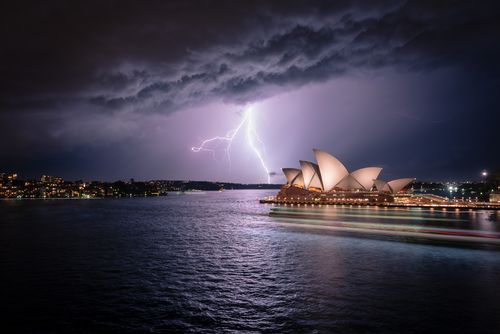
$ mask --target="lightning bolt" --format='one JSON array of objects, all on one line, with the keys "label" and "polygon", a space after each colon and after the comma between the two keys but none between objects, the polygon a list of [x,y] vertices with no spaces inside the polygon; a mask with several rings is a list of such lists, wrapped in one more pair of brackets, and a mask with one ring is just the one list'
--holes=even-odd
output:
[{"label": "lightning bolt", "polygon": [[267,178],[267,183],[270,184],[270,173],[263,159],[262,155],[257,147],[255,146],[254,139],[264,148],[264,144],[258,135],[254,127],[252,116],[252,109],[249,108],[245,113],[246,115],[246,137],[250,147],[255,153],[259,161],[266,174]]},{"label": "lightning bolt", "polygon": [[217,161],[216,152],[219,149],[209,148],[213,145],[218,146],[222,143],[224,154],[231,166],[230,151],[231,153],[231,146],[234,139],[238,134],[242,128],[246,128],[245,137],[249,146],[256,156],[259,162],[266,174],[268,185],[270,182],[270,172],[266,165],[261,152],[257,145],[265,149],[264,142],[260,139],[254,126],[252,108],[247,108],[244,113],[243,118],[239,124],[233,129],[227,132],[225,136],[217,136],[203,140],[199,146],[192,147],[191,150],[196,153],[204,151],[212,154],[213,159]]}]

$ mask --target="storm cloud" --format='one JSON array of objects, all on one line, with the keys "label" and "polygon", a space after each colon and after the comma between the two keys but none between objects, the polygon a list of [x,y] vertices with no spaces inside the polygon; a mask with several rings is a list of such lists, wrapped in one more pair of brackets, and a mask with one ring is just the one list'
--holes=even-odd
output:
[{"label": "storm cloud", "polygon": [[[251,102],[309,82],[325,80],[350,71],[370,70],[394,65],[402,70],[425,71],[459,62],[474,62],[481,56],[480,65],[499,56],[499,45],[497,12],[485,4],[478,8],[467,2],[440,2],[439,6],[423,2],[384,2],[364,8],[362,4],[348,3],[337,5],[319,2],[312,5],[306,3],[242,4],[205,1],[190,3],[162,2],[145,5],[134,2],[83,3],[70,6],[64,3],[30,5],[27,13],[19,8],[3,11],[3,39],[8,42],[2,53],[2,110],[51,109],[74,103],[86,103],[116,110],[129,108],[139,112],[144,111],[170,112],[185,106],[219,98],[236,103]],[[492,61],[487,68],[498,74],[498,65]]]}]

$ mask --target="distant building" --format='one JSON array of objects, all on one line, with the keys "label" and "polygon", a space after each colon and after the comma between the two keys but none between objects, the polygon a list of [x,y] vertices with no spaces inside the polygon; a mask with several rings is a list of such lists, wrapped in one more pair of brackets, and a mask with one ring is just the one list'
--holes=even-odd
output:
[{"label": "distant building", "polygon": [[318,164],[306,161],[300,161],[301,169],[293,168],[283,168],[283,172],[287,180],[288,185],[321,192],[329,192],[337,190],[355,190],[368,191],[374,188],[380,192],[397,193],[414,181],[414,178],[406,178],[389,181],[385,181],[377,179],[383,168],[377,167],[368,167],[359,169],[350,173],[344,165],[335,157],[321,150],[313,149]]},{"label": "distant building", "polygon": [[[283,172],[286,178],[287,182],[276,197],[277,201],[290,202],[310,202],[310,201],[351,203],[394,202],[396,197],[413,182],[415,178],[405,178],[388,181],[377,179],[383,168],[377,167],[366,167],[350,172],[338,159],[326,152],[317,149],[313,149],[317,163],[300,160],[300,168],[283,168]],[[432,202],[436,199],[428,199]]]},{"label": "distant building", "polygon": [[2,182],[4,184],[11,183],[16,180],[18,176],[17,173],[0,173],[0,182]]},{"label": "distant building", "polygon": [[490,193],[489,198],[489,202],[494,203],[500,203],[500,192],[492,192],[494,193]]},{"label": "distant building", "polygon": [[62,177],[45,175],[42,175],[40,180],[41,180],[42,183],[51,184],[60,184],[64,183],[64,181]]},{"label": "distant building", "polygon": [[17,173],[0,173],[0,198],[13,198],[18,196],[18,186],[16,182],[18,176]]}]

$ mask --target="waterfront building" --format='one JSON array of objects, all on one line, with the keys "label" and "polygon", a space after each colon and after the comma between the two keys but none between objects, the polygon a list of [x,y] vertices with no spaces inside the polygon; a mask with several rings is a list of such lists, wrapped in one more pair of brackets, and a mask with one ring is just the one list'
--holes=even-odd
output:
[{"label": "waterfront building", "polygon": [[500,192],[492,192],[489,196],[489,202],[494,203],[500,203]]},{"label": "waterfront building", "polygon": [[[401,196],[415,179],[407,178],[385,181],[378,178],[382,170],[382,167],[366,167],[350,172],[340,160],[327,152],[317,149],[312,149],[317,163],[299,160],[300,168],[282,168],[287,182],[276,197],[278,201],[289,202],[315,202],[338,203],[362,203],[407,201],[409,196]],[[430,199],[420,196],[418,200],[431,202],[440,199],[434,198]]]}]

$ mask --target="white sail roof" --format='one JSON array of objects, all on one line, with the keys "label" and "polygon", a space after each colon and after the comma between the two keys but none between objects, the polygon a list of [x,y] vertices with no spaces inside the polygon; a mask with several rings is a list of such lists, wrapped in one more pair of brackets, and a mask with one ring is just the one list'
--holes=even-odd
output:
[{"label": "white sail roof", "polygon": [[301,170],[296,168],[282,168],[282,170],[287,180],[287,183],[291,185],[296,177],[301,173]]},{"label": "white sail roof", "polygon": [[387,182],[383,180],[374,180],[374,184],[378,191],[392,192]]},{"label": "white sail roof", "polygon": [[399,192],[413,181],[416,179],[412,178],[401,178],[403,179],[398,179],[387,182],[382,180],[374,180],[375,187],[376,187],[378,191],[383,191],[390,192],[395,194]]},{"label": "white sail roof", "polygon": [[365,167],[349,173],[347,169],[337,158],[326,152],[317,149],[313,149],[318,164],[307,161],[300,160],[300,169],[296,168],[282,168],[289,185],[297,185],[306,189],[315,188],[325,192],[331,191],[335,188],[339,188],[343,190],[353,190],[357,189],[361,190],[370,191],[374,186],[379,191],[384,192],[397,193],[410,184],[415,179],[409,178],[398,179],[387,182],[377,179],[382,169],[379,167]]},{"label": "white sail roof", "polygon": [[350,174],[346,176],[340,181],[340,182],[335,185],[336,188],[340,188],[344,190],[360,189],[364,189],[364,187]]},{"label": "white sail roof", "polygon": [[313,149],[319,168],[324,191],[329,191],[333,189],[339,182],[349,174],[345,166],[336,158],[330,154],[326,152],[322,151],[318,149]]},{"label": "white sail roof", "polygon": [[363,188],[365,190],[370,190],[374,184],[374,180],[377,179],[377,178],[380,173],[382,169],[383,168],[377,167],[364,167],[366,168],[362,168],[355,171],[350,174],[351,175],[356,179]]},{"label": "white sail roof", "polygon": [[304,181],[303,176],[301,170],[300,172],[293,181],[292,184],[292,185],[296,185],[302,187],[304,187]]},{"label": "white sail roof", "polygon": [[307,161],[300,160],[300,162],[302,173],[305,188],[308,189],[312,187],[318,188],[323,190],[323,186],[321,180],[320,171],[318,165],[311,162]]},{"label": "white sail roof", "polygon": [[399,179],[393,180],[388,182],[388,184],[391,189],[393,193],[397,193],[407,186],[408,185],[415,180],[412,178],[401,178],[403,179]]}]

